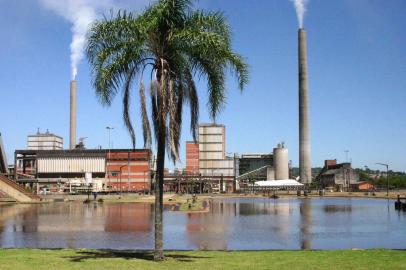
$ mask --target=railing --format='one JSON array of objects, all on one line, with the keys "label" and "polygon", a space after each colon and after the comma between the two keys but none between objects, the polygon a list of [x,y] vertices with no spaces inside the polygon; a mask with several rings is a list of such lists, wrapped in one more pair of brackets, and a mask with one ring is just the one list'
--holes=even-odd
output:
[{"label": "railing", "polygon": [[31,198],[32,199],[40,199],[40,197],[38,195],[30,193],[30,192],[13,181],[4,176],[0,176],[0,181],[1,181],[12,187],[25,195]]}]

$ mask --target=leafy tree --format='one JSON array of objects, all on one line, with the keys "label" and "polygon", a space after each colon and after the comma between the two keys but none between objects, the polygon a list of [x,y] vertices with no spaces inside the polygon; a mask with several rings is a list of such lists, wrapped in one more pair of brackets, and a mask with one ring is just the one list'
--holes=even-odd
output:
[{"label": "leafy tree", "polygon": [[[92,69],[93,85],[102,104],[109,105],[121,88],[123,92],[123,118],[135,148],[135,134],[129,112],[132,86],[139,78],[139,91],[144,147],[150,147],[153,132],[157,146],[157,162],[155,204],[155,260],[163,259],[162,215],[163,209],[163,188],[165,153],[167,151],[174,162],[179,159],[179,145],[181,130],[183,105],[188,104],[190,108],[190,128],[195,141],[199,111],[198,95],[194,79],[201,76],[207,80],[208,98],[208,109],[214,121],[225,103],[225,87],[226,71],[230,69],[237,77],[239,87],[242,91],[248,80],[248,70],[247,65],[241,56],[232,51],[230,28],[221,12],[208,12],[192,9],[192,0],[160,0],[139,15],[123,11],[106,19],[95,22],[89,30],[86,51]],[[151,112],[149,117],[147,110],[146,91],[144,85],[144,77],[150,78],[149,97]],[[151,132],[150,121],[153,127]]]}]

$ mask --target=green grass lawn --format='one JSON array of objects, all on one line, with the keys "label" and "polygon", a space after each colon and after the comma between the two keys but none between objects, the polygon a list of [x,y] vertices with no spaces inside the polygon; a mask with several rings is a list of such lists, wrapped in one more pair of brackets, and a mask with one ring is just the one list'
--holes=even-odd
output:
[{"label": "green grass lawn", "polygon": [[179,270],[184,269],[203,270],[220,269],[304,269],[308,270],[315,269],[406,269],[406,251],[383,250],[305,251],[243,251],[227,252],[205,251],[165,252],[166,258],[163,262],[152,262],[152,253],[147,252],[99,250],[70,250],[66,249],[58,250],[18,249],[0,249],[0,270],[32,270],[43,269],[49,270],[54,269],[61,270],[88,269],[162,269],[169,270],[174,269]]},{"label": "green grass lawn", "polygon": [[[200,199],[197,199],[193,204],[193,200],[191,198],[188,203],[187,201],[180,204],[179,211],[201,211],[205,209],[204,205],[204,201]],[[189,205],[191,206],[189,209]]]}]

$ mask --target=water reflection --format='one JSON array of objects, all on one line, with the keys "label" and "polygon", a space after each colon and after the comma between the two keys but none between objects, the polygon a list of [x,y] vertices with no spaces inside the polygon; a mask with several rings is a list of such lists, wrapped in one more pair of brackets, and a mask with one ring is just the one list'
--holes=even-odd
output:
[{"label": "water reflection", "polygon": [[230,204],[223,201],[211,201],[209,207],[210,211],[207,213],[194,213],[188,214],[187,225],[186,225],[189,242],[201,250],[223,250],[228,249],[227,240],[231,217],[235,216],[237,210],[235,204]]},{"label": "water reflection", "polygon": [[324,212],[328,213],[345,212],[351,212],[352,210],[352,206],[350,205],[325,205],[324,208]]},{"label": "water reflection", "polygon": [[312,200],[310,199],[302,199],[300,203],[300,233],[301,249],[306,250],[310,249],[312,248],[311,243],[311,236],[312,214],[312,206],[311,204]]},{"label": "water reflection", "polygon": [[243,216],[258,215],[281,215],[288,214],[292,213],[292,209],[291,209],[289,204],[277,202],[275,199],[264,200],[261,202],[259,202],[254,199],[249,203],[235,203],[235,206],[238,207],[238,213]]},{"label": "water reflection", "polygon": [[138,204],[134,205],[126,204],[113,204],[107,208],[105,224],[104,228],[106,232],[150,232],[153,228],[153,204]]},{"label": "water reflection", "polygon": [[[406,239],[406,216],[388,207],[388,201],[369,199],[336,199],[332,198],[310,199],[281,199],[277,200],[265,198],[257,199],[237,199],[211,200],[209,204],[210,212],[188,214],[180,212],[174,212],[165,207],[164,216],[164,249],[204,249],[208,250],[237,249],[316,249],[355,248],[406,248],[406,243],[400,239]],[[153,205],[140,203],[96,204],[91,203],[87,205],[73,202],[35,205],[18,205],[0,206],[0,247],[79,248],[146,249],[153,249]]]}]

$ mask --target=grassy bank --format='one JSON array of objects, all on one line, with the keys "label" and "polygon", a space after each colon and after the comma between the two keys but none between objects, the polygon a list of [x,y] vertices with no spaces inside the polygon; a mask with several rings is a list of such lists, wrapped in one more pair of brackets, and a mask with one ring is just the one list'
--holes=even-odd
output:
[{"label": "grassy bank", "polygon": [[167,270],[176,269],[191,269],[195,270],[204,269],[290,269],[395,269],[406,269],[406,251],[381,250],[309,251],[258,251],[224,252],[191,251],[181,252],[166,252],[166,260],[162,262],[152,262],[152,253],[146,252],[86,250],[49,250],[27,249],[0,249],[0,270],[55,269],[61,270],[90,269],[163,269]]}]

